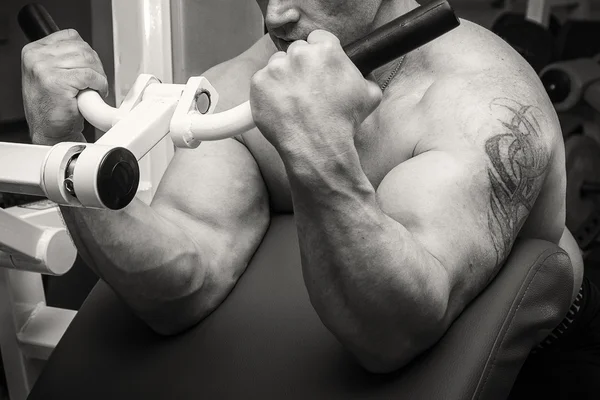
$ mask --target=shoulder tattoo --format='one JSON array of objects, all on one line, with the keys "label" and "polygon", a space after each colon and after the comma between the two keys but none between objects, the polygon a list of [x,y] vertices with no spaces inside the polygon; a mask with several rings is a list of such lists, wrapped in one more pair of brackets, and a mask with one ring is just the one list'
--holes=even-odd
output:
[{"label": "shoulder tattoo", "polygon": [[485,144],[485,150],[490,162],[487,170],[490,184],[488,219],[488,225],[496,255],[496,265],[499,266],[507,256],[517,235],[534,204],[541,189],[550,157],[541,135],[541,129],[535,114],[541,115],[541,110],[531,105],[524,105],[509,99],[501,98],[493,100],[490,105],[491,109],[503,108],[505,117],[499,120],[501,132],[489,138]]}]

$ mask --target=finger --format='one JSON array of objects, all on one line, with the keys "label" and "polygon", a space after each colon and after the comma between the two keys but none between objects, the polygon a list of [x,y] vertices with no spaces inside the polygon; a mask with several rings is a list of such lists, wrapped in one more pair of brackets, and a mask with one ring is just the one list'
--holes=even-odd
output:
[{"label": "finger", "polygon": [[32,68],[37,64],[42,62],[46,64],[60,68],[79,68],[90,67],[96,70],[100,73],[104,74],[103,67],[98,55],[88,44],[82,41],[63,41],[44,46],[32,46],[31,44],[24,47],[22,54],[22,60],[26,68]]},{"label": "finger", "polygon": [[308,45],[308,42],[307,42],[303,40],[297,40],[293,42],[292,42],[288,48],[287,50],[287,54],[297,51],[297,49]]},{"label": "finger", "polygon": [[54,60],[53,65],[57,68],[69,69],[84,68],[91,68],[100,74],[105,75],[105,72],[102,64],[96,52],[90,48],[86,49],[84,48],[62,55]]},{"label": "finger", "polygon": [[[66,29],[51,34],[39,40],[29,43],[23,47],[21,54],[21,58],[35,59],[42,56],[44,47],[50,46],[67,41],[72,41],[85,43],[74,29]],[[60,46],[55,47],[52,51],[61,51]]]},{"label": "finger", "polygon": [[333,34],[327,31],[318,29],[313,31],[309,34],[306,41],[310,44],[327,43],[336,45],[340,45],[339,39]]},{"label": "finger", "polygon": [[105,98],[108,94],[108,82],[105,76],[90,68],[78,68],[76,69],[65,70],[66,77],[65,80],[73,88],[79,91],[90,88],[97,91]]},{"label": "finger", "polygon": [[34,42],[35,43],[41,45],[48,45],[56,43],[63,41],[72,40],[82,40],[81,37],[77,31],[73,29],[64,29],[53,33],[49,35]]},{"label": "finger", "polygon": [[373,107],[369,110],[369,114],[375,110],[380,104],[383,97],[383,93],[381,89],[378,84],[372,81],[367,79],[366,82],[366,86],[367,86],[366,90],[368,98],[371,100],[370,103]]},{"label": "finger", "polygon": [[286,52],[282,51],[278,51],[270,57],[268,64],[272,63],[275,59],[276,60],[287,57],[286,56]]}]

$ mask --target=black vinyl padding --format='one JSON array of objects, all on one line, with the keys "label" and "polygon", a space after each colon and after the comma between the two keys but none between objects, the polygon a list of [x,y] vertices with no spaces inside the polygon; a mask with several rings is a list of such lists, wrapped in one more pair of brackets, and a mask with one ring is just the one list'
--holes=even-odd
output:
[{"label": "black vinyl padding", "polygon": [[390,375],[372,375],[362,370],[323,325],[310,304],[303,281],[296,233],[293,216],[274,216],[268,232],[248,268],[230,295],[219,308],[197,326],[178,336],[162,337],[154,333],[135,317],[105,283],[98,284],[88,298],[52,355],[31,393],[29,400],[68,399],[104,400],[133,399],[155,400],[198,399],[423,399],[430,400],[505,399],[530,349],[560,323],[570,304],[573,279],[569,258],[558,246],[541,240],[520,240],[516,243],[509,260],[489,286],[463,313],[436,345],[402,370]]}]

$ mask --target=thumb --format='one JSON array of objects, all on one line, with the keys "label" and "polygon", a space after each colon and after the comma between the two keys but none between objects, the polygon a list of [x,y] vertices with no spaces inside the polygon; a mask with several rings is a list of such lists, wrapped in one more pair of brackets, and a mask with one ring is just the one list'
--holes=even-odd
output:
[{"label": "thumb", "polygon": [[381,102],[383,97],[383,93],[381,89],[378,84],[371,80],[366,79],[366,94],[367,96],[369,109],[368,112],[370,114],[378,107]]}]

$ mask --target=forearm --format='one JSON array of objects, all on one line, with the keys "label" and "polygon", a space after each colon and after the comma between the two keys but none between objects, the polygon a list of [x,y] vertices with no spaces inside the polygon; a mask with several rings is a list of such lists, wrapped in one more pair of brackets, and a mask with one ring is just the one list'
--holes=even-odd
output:
[{"label": "forearm", "polygon": [[318,157],[291,157],[285,162],[291,186],[296,222],[298,229],[305,281],[312,302],[323,321],[334,334],[360,358],[384,359],[388,353],[396,363],[407,361],[435,341],[441,316],[435,314],[444,308],[436,302],[444,296],[438,296],[444,289],[438,264],[415,240],[406,228],[383,213],[378,205],[375,191],[361,168],[356,151],[352,148],[335,157],[324,157],[320,163]]}]

